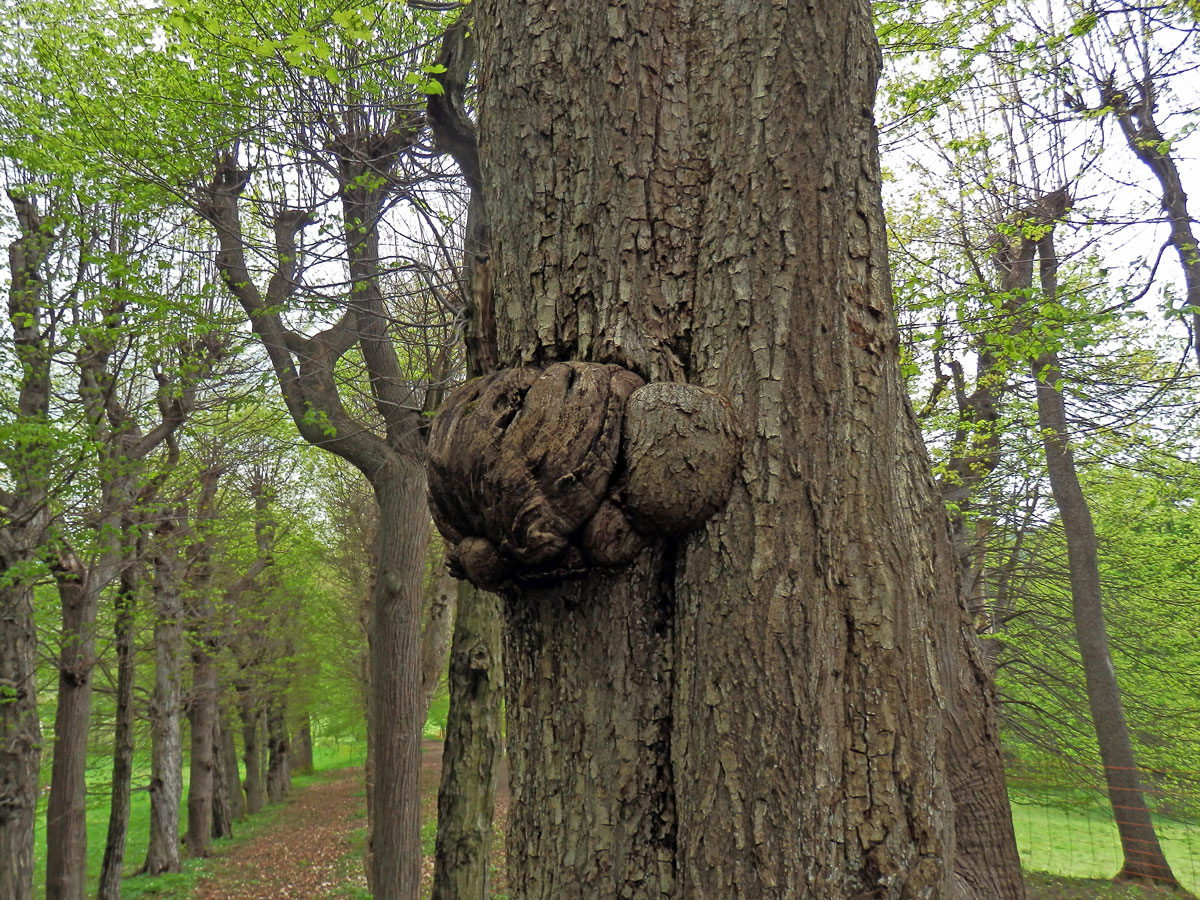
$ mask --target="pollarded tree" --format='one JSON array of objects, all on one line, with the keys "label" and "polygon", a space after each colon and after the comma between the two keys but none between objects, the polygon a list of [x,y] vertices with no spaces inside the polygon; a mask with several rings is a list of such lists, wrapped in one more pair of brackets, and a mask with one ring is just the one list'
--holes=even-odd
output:
[{"label": "pollarded tree", "polygon": [[[422,250],[396,238],[394,207],[403,203],[412,214],[442,227],[423,191],[426,174],[419,161],[424,98],[420,60],[406,43],[421,35],[421,24],[367,2],[347,8],[268,10],[256,17],[239,7],[218,14],[200,5],[175,17],[171,52],[201,59],[241,42],[236,92],[268,115],[219,152],[217,163],[194,197],[195,208],[211,224],[217,244],[216,266],[268,355],[286,406],[302,438],[349,461],[370,481],[379,512],[370,609],[370,712],[368,726],[374,766],[370,791],[370,878],[377,898],[411,898],[419,891],[419,872],[420,610],[429,530],[423,467],[425,451],[423,412],[439,402],[439,382],[448,374],[449,356],[431,352],[443,371],[431,371],[420,354],[399,346],[406,330],[385,256],[400,253],[415,279],[437,279]],[[438,348],[448,318],[419,324],[407,346]],[[257,207],[268,221],[265,236],[250,211]]]},{"label": "pollarded tree", "polygon": [[[997,749],[977,648],[970,647],[946,525],[900,376],[888,279],[871,108],[878,61],[867,4],[638,3],[623,7],[487,1],[478,4],[481,177],[492,236],[499,369],[449,399],[434,426],[430,470],[436,518],[468,576],[505,590],[507,711],[514,797],[508,859],[518,897],[1020,897]],[[950,789],[981,802],[951,804]]]}]

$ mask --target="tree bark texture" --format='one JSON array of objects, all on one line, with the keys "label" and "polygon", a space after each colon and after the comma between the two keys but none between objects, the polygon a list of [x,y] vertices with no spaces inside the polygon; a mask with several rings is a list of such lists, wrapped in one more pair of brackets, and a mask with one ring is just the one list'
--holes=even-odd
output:
[{"label": "tree bark texture", "polygon": [[[41,730],[36,701],[36,634],[32,605],[33,589],[31,585],[19,583],[0,588],[0,686],[6,702],[0,703],[0,895],[20,900],[31,900],[33,892],[34,831],[38,794],[38,777],[41,755]],[[4,559],[5,568],[16,564]]]},{"label": "tree bark texture", "polygon": [[47,444],[46,422],[50,399],[49,365],[51,350],[43,322],[43,269],[55,240],[32,199],[9,194],[21,233],[9,246],[8,317],[21,370],[12,440],[5,442],[3,464],[12,475],[14,492],[0,501],[0,570],[4,575],[0,597],[0,896],[20,900],[32,900],[34,835],[42,738],[36,691],[37,636],[33,613],[32,575],[21,570],[39,562],[49,520],[47,471],[54,451]]},{"label": "tree bark texture", "polygon": [[182,688],[184,651],[183,634],[184,609],[181,594],[183,564],[176,539],[180,520],[174,513],[165,512],[155,532],[152,556],[154,579],[153,583],[155,680],[150,702],[151,749],[150,821],[147,857],[141,871],[150,875],[181,871],[179,826],[183,781]]},{"label": "tree bark texture", "polygon": [[[1097,540],[1088,502],[1081,486],[1074,461],[1058,354],[1047,350],[1032,361],[1031,372],[1036,384],[1038,418],[1052,491],[1066,536],[1073,619],[1086,682],[1089,704],[1112,809],[1122,847],[1123,865],[1115,879],[1175,888],[1179,885],[1162,851],[1146,802],[1125,716],[1105,624]],[[1052,230],[1038,241],[1042,294],[1048,301],[1057,297],[1057,262]]]},{"label": "tree bark texture", "polygon": [[[483,900],[487,899],[498,768],[504,753],[502,724],[503,671],[500,597],[459,580],[448,676],[449,705],[439,790],[433,900]],[[467,376],[473,378],[498,369],[493,293],[490,275],[490,239],[478,160],[478,134],[467,112],[465,99],[469,73],[474,63],[473,6],[467,6],[443,37],[438,61],[446,70],[437,76],[444,92],[428,97],[428,115],[438,150],[452,155],[468,183],[469,197],[460,288]]]},{"label": "tree bark texture", "polygon": [[420,741],[423,725],[420,673],[420,616],[424,562],[430,534],[423,467],[414,460],[405,462],[394,478],[374,484],[380,515],[375,551],[377,568],[373,585],[370,614],[371,730],[376,741],[373,750],[373,817],[371,837],[372,887],[381,900],[409,900],[408,891],[419,888],[420,854],[412,852],[410,837],[419,834]]},{"label": "tree bark texture", "polygon": [[504,751],[501,724],[501,703],[503,695],[503,670],[501,656],[501,601],[495,594],[479,590],[465,581],[459,581],[449,673],[450,701],[438,799],[438,828],[436,840],[433,900],[487,900],[497,771]]},{"label": "tree bark texture", "polygon": [[116,699],[110,815],[97,896],[98,900],[120,900],[126,843],[130,812],[134,747],[133,730],[134,720],[133,697],[135,654],[134,634],[139,571],[137,565],[131,565],[122,572],[116,600],[115,640],[118,678]]},{"label": "tree bark texture", "polygon": [[952,548],[899,374],[871,109],[879,62],[867,4],[716,3],[561,4],[482,0],[477,10],[480,53],[480,151],[492,239],[499,360],[505,367],[574,359],[620,364],[651,381],[690,381],[729,396],[743,424],[746,445],[728,506],[692,536],[654,544],[626,569],[508,591],[505,652],[513,800],[509,838],[510,877],[520,898],[959,897],[967,888],[953,873],[954,824],[947,784],[944,706],[962,638],[932,617],[960,610]]}]

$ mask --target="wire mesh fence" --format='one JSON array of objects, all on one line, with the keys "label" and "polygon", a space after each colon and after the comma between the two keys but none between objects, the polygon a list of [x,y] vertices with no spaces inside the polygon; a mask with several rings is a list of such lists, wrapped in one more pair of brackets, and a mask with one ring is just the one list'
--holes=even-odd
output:
[{"label": "wire mesh fence", "polygon": [[[1008,763],[1008,784],[1018,848],[1024,869],[1078,878],[1112,878],[1128,860],[1144,864],[1152,855],[1140,838],[1127,836],[1123,847],[1118,824],[1136,825],[1138,809],[1110,801],[1103,766],[1057,759]],[[1169,870],[1150,863],[1151,877],[1167,882],[1173,876],[1184,888],[1200,894],[1200,772],[1163,769],[1139,769],[1142,792]]]}]

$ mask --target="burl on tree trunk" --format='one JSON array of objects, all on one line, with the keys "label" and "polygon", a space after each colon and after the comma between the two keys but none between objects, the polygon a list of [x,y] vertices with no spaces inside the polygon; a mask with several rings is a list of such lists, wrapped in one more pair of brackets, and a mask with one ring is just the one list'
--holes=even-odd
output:
[{"label": "burl on tree trunk", "polygon": [[429,479],[433,516],[447,542],[451,570],[481,588],[495,589],[510,581],[536,582],[601,566],[619,566],[631,562],[653,537],[680,536],[696,529],[725,504],[741,449],[732,405],[718,392],[694,385],[674,383],[646,384],[640,376],[617,365],[567,362],[548,366],[505,369],[466,383],[447,399],[433,426],[429,448]]}]

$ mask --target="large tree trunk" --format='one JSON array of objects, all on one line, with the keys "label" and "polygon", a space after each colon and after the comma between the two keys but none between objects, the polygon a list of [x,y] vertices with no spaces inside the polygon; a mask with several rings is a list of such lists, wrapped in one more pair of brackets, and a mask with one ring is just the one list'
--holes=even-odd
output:
[{"label": "large tree trunk", "polygon": [[[433,900],[485,900],[487,895],[497,776],[504,749],[501,724],[503,680],[501,601],[494,593],[482,591],[460,580],[448,676],[449,705],[439,790]],[[446,70],[438,76],[444,92],[429,96],[428,113],[438,150],[452,154],[465,178],[470,192],[464,240],[464,257],[460,283],[467,376],[473,378],[498,369],[492,286],[489,273],[490,238],[478,161],[478,136],[465,107],[467,80],[474,61],[473,7],[468,6],[444,36],[438,61]]]},{"label": "large tree trunk", "polygon": [[135,652],[134,634],[138,581],[138,568],[132,564],[122,572],[116,599],[115,641],[118,664],[110,816],[97,896],[98,900],[120,900],[126,843],[130,813],[132,772],[134,748],[133,731],[134,718],[133,695]]},{"label": "large tree trunk", "polygon": [[[1038,417],[1052,492],[1061,517],[1066,538],[1073,619],[1087,687],[1087,695],[1113,813],[1122,845],[1123,865],[1115,879],[1175,888],[1179,885],[1163,853],[1145,799],[1125,717],[1105,625],[1096,535],[1089,507],[1078,478],[1073,455],[1059,360],[1055,352],[1044,352],[1032,361],[1031,372],[1036,384]],[[1057,261],[1052,230],[1038,241],[1043,296],[1052,302],[1057,294]]]},{"label": "large tree trunk", "polygon": [[953,875],[954,815],[947,789],[943,665],[963,665],[953,633],[932,617],[959,610],[952,549],[900,379],[890,298],[871,106],[878,61],[867,4],[639,3],[620,8],[584,2],[565,13],[544,3],[486,0],[479,5],[481,159],[492,232],[500,362],[511,367],[574,359],[623,365],[649,380],[700,384],[730,397],[747,438],[729,505],[689,538],[656,541],[625,568],[508,586],[505,650],[513,802],[508,860],[516,897],[951,897],[963,892]]},{"label": "large tree trunk", "polygon": [[460,580],[450,660],[449,682],[450,702],[439,792],[433,900],[487,900],[497,771],[503,754],[501,711],[503,685],[501,647],[501,605],[498,597]]},{"label": "large tree trunk", "polygon": [[49,519],[47,474],[54,452],[48,443],[51,433],[45,426],[50,397],[49,363],[52,349],[42,321],[43,270],[55,239],[31,200],[9,192],[21,235],[9,245],[9,284],[8,313],[15,353],[22,366],[11,440],[4,442],[2,460],[13,481],[13,496],[3,495],[0,505],[0,569],[6,574],[0,590],[0,789],[0,897],[31,900],[33,891],[34,837],[42,738],[36,691],[37,636],[33,612],[32,580],[20,574],[41,558]]},{"label": "large tree trunk", "polygon": [[151,749],[150,812],[149,840],[146,860],[141,871],[150,875],[181,871],[179,826],[183,781],[182,697],[183,647],[183,603],[180,595],[182,562],[175,541],[178,520],[172,513],[166,513],[156,529],[153,557],[155,622],[154,630],[155,680],[150,702]]}]

